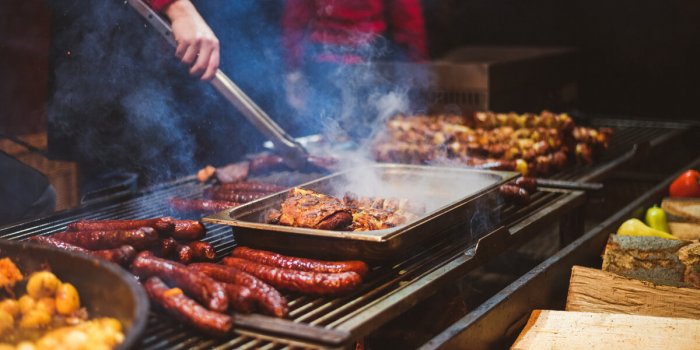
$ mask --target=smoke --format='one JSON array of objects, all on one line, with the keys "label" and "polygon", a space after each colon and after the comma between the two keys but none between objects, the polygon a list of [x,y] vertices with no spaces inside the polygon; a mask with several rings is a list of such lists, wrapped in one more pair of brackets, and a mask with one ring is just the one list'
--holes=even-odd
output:
[{"label": "smoke", "polygon": [[[50,151],[55,158],[77,160],[96,173],[111,171],[131,171],[145,174],[149,182],[158,182],[191,173],[205,164],[221,165],[236,161],[246,154],[262,150],[263,137],[207,84],[188,76],[186,68],[173,57],[173,49],[123,1],[101,1],[79,2],[64,0],[50,2],[54,10],[53,75],[52,94],[49,107]],[[371,163],[368,142],[386,119],[397,113],[421,110],[421,103],[410,97],[408,87],[417,88],[431,80],[422,66],[388,64],[373,60],[365,64],[342,65],[332,64],[313,64],[304,73],[306,80],[315,87],[306,96],[309,108],[303,113],[290,109],[285,98],[285,68],[281,42],[282,1],[237,0],[224,2],[195,1],[196,7],[221,41],[221,69],[286,130],[297,136],[319,133],[330,135],[331,140],[346,134],[358,141],[360,148],[350,157],[356,161]],[[397,51],[386,41],[379,41],[370,57],[386,57],[388,52]]]}]

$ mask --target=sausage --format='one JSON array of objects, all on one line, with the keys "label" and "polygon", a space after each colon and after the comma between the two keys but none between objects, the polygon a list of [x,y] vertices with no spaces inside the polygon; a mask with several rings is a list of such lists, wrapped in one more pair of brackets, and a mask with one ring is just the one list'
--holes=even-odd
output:
[{"label": "sausage", "polygon": [[126,245],[114,249],[98,250],[94,251],[85,249],[81,247],[61,241],[52,237],[40,236],[36,236],[29,238],[30,242],[51,246],[67,251],[81,253],[89,255],[119,264],[126,267],[136,255],[136,251],[132,246]]},{"label": "sausage", "polygon": [[211,189],[207,189],[204,193],[205,196],[212,199],[233,202],[242,203],[246,203],[254,200],[269,195],[265,193],[255,192],[232,191],[220,189],[213,188]]},{"label": "sausage", "polygon": [[149,227],[141,227],[143,228],[128,230],[98,231],[72,231],[60,232],[51,236],[54,238],[87,249],[94,250],[118,248],[123,245],[131,245],[137,250],[143,250],[158,242],[159,236],[155,229]]},{"label": "sausage", "polygon": [[261,173],[270,171],[274,170],[288,168],[282,157],[275,155],[269,154],[267,155],[261,155],[257,156],[250,160],[249,165],[249,169],[250,173]]},{"label": "sausage", "polygon": [[91,251],[75,245],[71,244],[65,242],[52,237],[42,236],[33,236],[28,239],[29,242],[50,246],[64,250],[72,252],[87,254],[89,255]]},{"label": "sausage", "polygon": [[217,168],[215,174],[218,181],[222,183],[226,183],[239,181],[243,180],[248,177],[250,170],[250,162],[246,161],[243,161],[235,163],[219,168]]},{"label": "sausage", "polygon": [[192,252],[192,261],[213,261],[216,256],[216,252],[213,246],[207,242],[199,241],[194,241],[186,244],[191,248]]},{"label": "sausage", "polygon": [[175,220],[175,227],[172,233],[172,237],[178,240],[184,240],[188,241],[195,240],[200,240],[206,236],[206,229],[204,225],[200,222],[195,220]]},{"label": "sausage", "polygon": [[253,312],[255,306],[255,302],[251,292],[249,288],[240,285],[232,284],[225,283],[224,285],[231,308],[238,312],[245,313],[247,314]]},{"label": "sausage", "polygon": [[171,257],[175,255],[178,248],[178,244],[173,238],[169,237],[167,238],[162,238],[158,248],[158,252],[157,256],[166,257]]},{"label": "sausage", "polygon": [[219,200],[203,199],[190,199],[173,197],[169,202],[172,208],[180,212],[218,212],[239,206],[240,203]]},{"label": "sausage", "polygon": [[527,205],[530,201],[530,197],[527,191],[521,187],[514,185],[508,184],[504,184],[499,187],[499,191],[503,198],[507,200],[515,203],[521,205]]},{"label": "sausage", "polygon": [[331,273],[348,272],[350,271],[355,272],[364,277],[369,270],[367,264],[361,261],[326,261],[287,256],[263,250],[258,250],[246,247],[235,247],[231,253],[231,257],[236,257],[266,265],[295,270],[314,272]]},{"label": "sausage", "polygon": [[337,158],[329,157],[309,156],[307,159],[309,163],[320,169],[331,171],[335,170],[339,162]]},{"label": "sausage", "polygon": [[113,262],[123,266],[128,266],[130,262],[134,259],[137,254],[137,252],[135,248],[129,245],[124,245],[117,248],[104,250],[90,251],[90,254],[96,257],[101,258],[105,260]]},{"label": "sausage", "polygon": [[197,300],[204,304],[209,309],[215,311],[222,312],[226,311],[228,304],[227,296],[223,285],[204,274],[190,270],[184,265],[171,261],[155,257],[149,252],[141,252],[134,260],[131,265],[131,271],[136,275],[142,278],[147,278],[156,276],[161,278],[170,284],[180,288]]},{"label": "sausage", "polygon": [[274,184],[262,182],[252,181],[242,181],[244,182],[229,183],[221,184],[218,188],[228,191],[256,192],[265,193],[272,193],[279,192],[286,189],[286,187],[280,186]]},{"label": "sausage", "polygon": [[175,256],[179,262],[185,264],[189,264],[193,259],[193,255],[192,248],[185,244],[181,244],[176,242],[175,255]]},{"label": "sausage", "polygon": [[270,266],[234,257],[226,257],[222,261],[225,265],[235,267],[249,273],[278,288],[290,291],[323,296],[324,295],[336,295],[351,291],[359,286],[363,282],[361,277],[357,272],[325,273],[299,271]]},{"label": "sausage", "polygon": [[518,178],[512,183],[515,185],[520,187],[524,189],[530,194],[531,194],[537,191],[537,182],[536,178],[532,177],[523,176]]},{"label": "sausage", "polygon": [[242,271],[234,267],[211,263],[196,263],[188,265],[188,269],[201,272],[214,279],[220,282],[245,286],[250,290],[254,299],[263,312],[281,318],[288,316],[288,308],[286,299],[274,288],[253,275]]},{"label": "sausage", "polygon": [[157,304],[177,319],[196,328],[201,331],[214,336],[224,336],[230,331],[233,323],[230,316],[208,310],[200,304],[186,296],[179,288],[169,288],[159,277],[150,277],[144,284],[147,293],[152,301]]},{"label": "sausage", "polygon": [[163,217],[158,218],[139,220],[83,220],[69,224],[67,227],[66,231],[105,231],[128,230],[134,230],[143,227],[150,227],[156,230],[160,235],[169,235],[175,227],[175,220],[171,217]]}]

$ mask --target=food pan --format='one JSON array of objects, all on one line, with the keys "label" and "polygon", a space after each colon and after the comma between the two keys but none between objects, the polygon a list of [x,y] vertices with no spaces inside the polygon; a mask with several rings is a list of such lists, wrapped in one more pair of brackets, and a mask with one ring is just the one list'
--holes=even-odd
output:
[{"label": "food pan", "polygon": [[274,225],[265,222],[266,213],[271,209],[279,209],[287,194],[286,190],[237,207],[203,218],[206,222],[233,226],[233,233],[238,244],[296,255],[336,259],[357,259],[376,262],[406,257],[423,243],[446,238],[475,241],[500,222],[500,198],[497,192],[498,186],[517,177],[519,173],[495,171],[398,164],[372,164],[333,174],[304,184],[300,187],[340,197],[348,191],[364,196],[408,199],[413,203],[425,205],[426,212],[417,219],[406,224],[388,229],[359,232],[322,230]]}]

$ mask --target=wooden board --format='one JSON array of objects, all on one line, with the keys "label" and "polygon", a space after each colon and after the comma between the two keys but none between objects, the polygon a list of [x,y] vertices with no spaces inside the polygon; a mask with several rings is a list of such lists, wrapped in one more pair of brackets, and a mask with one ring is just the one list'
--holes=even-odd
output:
[{"label": "wooden board", "polygon": [[700,289],[658,286],[650,282],[631,279],[612,273],[586,267],[574,266],[572,270],[566,306],[567,311],[629,314],[700,319]]},{"label": "wooden board", "polygon": [[700,320],[646,316],[561,311],[534,310],[525,328],[521,333],[511,348],[517,350],[536,350],[547,349],[586,350],[609,349],[620,350],[665,349],[684,350],[697,349],[700,345]]},{"label": "wooden board", "polygon": [[679,287],[689,287],[700,288],[700,243],[691,241],[671,240],[654,237],[647,237],[610,235],[603,256],[602,270],[619,274],[630,278],[649,281],[659,285],[667,285]]}]

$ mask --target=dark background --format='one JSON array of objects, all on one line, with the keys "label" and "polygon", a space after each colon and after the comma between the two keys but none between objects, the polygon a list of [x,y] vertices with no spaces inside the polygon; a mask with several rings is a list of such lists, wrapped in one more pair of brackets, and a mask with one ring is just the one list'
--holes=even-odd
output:
[{"label": "dark background", "polygon": [[[579,109],[586,112],[659,119],[698,119],[696,103],[700,97],[700,70],[696,67],[700,57],[700,2],[677,0],[634,1],[630,0],[572,0],[566,1],[550,0],[517,1],[513,0],[423,0],[430,55],[435,59],[455,48],[466,45],[571,46],[581,49],[579,73]],[[45,0],[4,0],[0,5],[0,132],[19,134],[44,131],[46,126],[46,101],[51,96],[49,43],[56,24]],[[199,1],[198,6],[220,35],[224,49],[236,46],[223,60],[229,74],[236,77],[253,98],[276,109],[284,99],[280,89],[283,72],[279,58],[279,46],[258,44],[278,35],[282,1],[248,1]],[[221,3],[238,3],[240,7],[219,11]],[[234,16],[233,20],[217,19],[222,13]],[[258,28],[262,24],[267,28],[262,36]],[[251,68],[251,60],[257,61],[255,69]],[[80,6],[81,1],[75,0],[73,6]],[[241,37],[248,44],[240,44]]]}]

